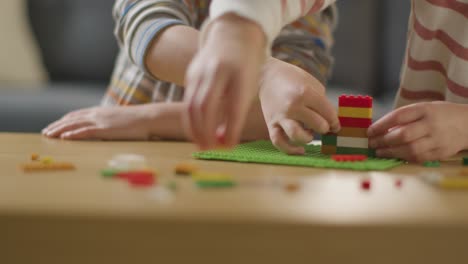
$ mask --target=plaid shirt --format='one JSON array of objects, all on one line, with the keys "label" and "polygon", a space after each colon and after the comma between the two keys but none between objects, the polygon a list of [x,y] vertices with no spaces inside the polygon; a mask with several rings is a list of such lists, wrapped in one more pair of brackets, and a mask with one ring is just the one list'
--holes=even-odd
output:
[{"label": "plaid shirt", "polygon": [[[120,50],[110,84],[102,102],[104,106],[142,104],[156,102],[171,102],[183,100],[183,88],[174,84],[160,80],[151,75],[144,65],[144,58],[151,41],[166,28],[175,25],[186,25],[199,29],[208,15],[210,0],[116,0],[113,12],[115,23],[115,34],[120,46]],[[283,28],[280,34],[275,40],[272,47],[272,55],[276,58],[300,67],[311,74],[323,83],[328,79],[333,61],[330,51],[333,44],[332,32],[336,23],[336,9],[334,5],[320,13],[307,15]]]}]

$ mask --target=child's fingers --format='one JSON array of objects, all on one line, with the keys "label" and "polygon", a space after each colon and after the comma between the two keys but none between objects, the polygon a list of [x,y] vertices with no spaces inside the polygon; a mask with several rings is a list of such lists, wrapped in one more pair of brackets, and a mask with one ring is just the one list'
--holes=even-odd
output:
[{"label": "child's fingers", "polygon": [[340,129],[340,124],[337,113],[335,109],[325,96],[317,93],[312,96],[306,96],[306,100],[305,102],[306,106],[312,109],[328,122],[329,127],[329,131],[326,131],[322,133],[330,132],[338,132]]},{"label": "child's fingers", "polygon": [[269,130],[270,138],[274,146],[278,148],[281,151],[288,154],[293,155],[302,155],[305,153],[305,149],[303,147],[297,146],[290,144],[284,131],[280,127],[276,126],[269,128]]},{"label": "child's fingers", "polygon": [[97,133],[99,129],[97,127],[93,126],[86,126],[88,127],[83,127],[75,130],[64,133],[61,136],[62,139],[71,140],[79,140],[92,139],[96,138],[96,133]]},{"label": "child's fingers", "polygon": [[423,118],[425,114],[424,109],[418,105],[408,105],[410,106],[403,107],[393,111],[385,116],[369,127],[368,132],[368,136],[371,137],[384,134],[390,129],[397,126],[402,126],[409,123],[417,121]]},{"label": "child's fingers", "polygon": [[196,106],[196,114],[201,117],[197,119],[203,121],[199,125],[199,127],[203,128],[203,133],[199,134],[205,147],[209,149],[216,145],[216,131],[219,119],[217,118],[221,112],[222,102],[222,96],[227,85],[229,73],[226,70],[217,68],[208,71],[210,76],[205,79],[200,88],[199,99]]},{"label": "child's fingers", "polygon": [[323,134],[327,133],[331,130],[330,129],[329,123],[325,119],[312,109],[305,107],[298,113],[297,113],[299,121],[303,122],[306,127],[318,133]]},{"label": "child's fingers", "polygon": [[373,138],[369,138],[369,146],[376,149],[378,148],[382,148],[401,145],[410,143],[426,136],[428,136],[429,132],[426,125],[423,122],[418,121],[392,129],[387,133]]},{"label": "child's fingers", "polygon": [[41,131],[45,136],[48,132],[49,132],[53,130],[57,127],[62,125],[65,122],[72,120],[76,119],[75,118],[71,119],[71,118],[62,117],[61,119],[57,120],[50,124],[45,128]]},{"label": "child's fingers", "polygon": [[186,111],[184,111],[183,120],[184,118],[184,126],[188,135],[188,137],[192,138],[193,142],[203,148],[204,146],[202,145],[199,126],[200,124],[199,117],[196,113],[196,108],[197,92],[199,92],[199,87],[202,81],[201,77],[198,73],[194,73],[194,70],[191,68],[187,77],[186,89],[184,99],[186,102]]},{"label": "child's fingers", "polygon": [[86,115],[89,111],[89,109],[80,109],[82,110],[77,110],[69,113],[65,115],[61,118],[50,124],[40,132],[45,135],[50,131],[53,130],[57,127],[62,125],[65,122],[79,119]]},{"label": "child's fingers", "polygon": [[279,122],[279,124],[285,133],[288,137],[290,142],[297,145],[304,145],[311,142],[313,139],[313,135],[309,132],[304,129],[302,125],[301,125],[296,121],[289,119],[284,119]]},{"label": "child's fingers", "polygon": [[66,121],[56,127],[45,134],[46,136],[51,137],[57,137],[61,135],[63,133],[71,130],[75,130],[82,127],[91,125],[93,123],[89,121],[83,119],[80,119],[76,120]]},{"label": "child's fingers", "polygon": [[423,138],[419,139],[408,144],[391,147],[380,149],[376,151],[377,156],[381,157],[394,158],[398,158],[403,159],[409,161],[421,161],[426,154],[428,152],[434,149],[434,145],[432,139],[428,137]]}]

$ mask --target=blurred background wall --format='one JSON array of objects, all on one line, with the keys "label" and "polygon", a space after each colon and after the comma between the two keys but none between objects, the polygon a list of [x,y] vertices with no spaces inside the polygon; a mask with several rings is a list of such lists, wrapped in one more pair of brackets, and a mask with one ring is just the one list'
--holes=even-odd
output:
[{"label": "blurred background wall", "polygon": [[[0,0],[0,29],[2,34],[7,33],[11,36],[0,43],[0,131],[22,131],[37,132],[47,124],[70,110],[97,105],[105,89],[111,73],[117,48],[113,33],[113,23],[111,11],[114,0]],[[390,110],[395,92],[398,87],[399,70],[404,52],[410,1],[378,0],[340,0],[338,4],[340,16],[340,22],[336,34],[336,45],[334,49],[335,61],[334,73],[328,89],[331,100],[343,92],[374,95],[378,100],[376,112],[377,117]],[[2,12],[10,15],[2,16]]]}]

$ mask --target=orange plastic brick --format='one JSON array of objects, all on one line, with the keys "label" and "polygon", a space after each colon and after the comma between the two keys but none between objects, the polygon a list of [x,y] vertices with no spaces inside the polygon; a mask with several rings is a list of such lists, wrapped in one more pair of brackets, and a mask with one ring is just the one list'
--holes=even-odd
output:
[{"label": "orange plastic brick", "polygon": [[182,164],[178,164],[175,168],[175,173],[178,175],[191,175],[195,172],[199,170],[198,166],[188,163],[180,163]]},{"label": "orange plastic brick", "polygon": [[40,158],[39,154],[35,153],[31,154],[31,160],[34,161],[38,161]]},{"label": "orange plastic brick", "polygon": [[23,164],[19,167],[25,172],[31,172],[52,171],[56,171],[71,170],[75,170],[75,168],[74,164],[67,162],[57,162],[53,163],[46,164],[42,163],[31,163]]},{"label": "orange plastic brick", "polygon": [[285,190],[288,192],[296,192],[300,189],[300,185],[297,183],[289,183],[285,185]]},{"label": "orange plastic brick", "polygon": [[459,175],[462,176],[468,176],[468,168],[463,168],[459,171]]},{"label": "orange plastic brick", "polygon": [[340,131],[338,132],[338,136],[343,137],[350,137],[367,138],[367,128],[348,127],[342,127]]}]

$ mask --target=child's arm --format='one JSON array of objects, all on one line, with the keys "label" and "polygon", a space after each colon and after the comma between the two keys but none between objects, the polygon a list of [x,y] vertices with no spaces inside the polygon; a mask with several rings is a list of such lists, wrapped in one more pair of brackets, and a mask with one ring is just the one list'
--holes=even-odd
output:
[{"label": "child's arm", "polygon": [[[260,98],[264,115],[273,144],[282,151],[291,154],[304,154],[303,145],[313,141],[313,132],[324,133],[331,131],[337,132],[340,128],[335,109],[325,96],[325,84],[330,74],[333,60],[331,53],[333,38],[332,32],[336,24],[336,12],[335,7],[331,7],[319,14],[307,16],[283,28],[279,36],[275,39],[272,50],[273,55],[276,59],[270,59],[265,66],[261,79]],[[334,113],[331,120],[325,120],[324,117],[328,117],[328,113]]]},{"label": "child's arm", "polygon": [[418,103],[400,108],[391,112],[371,126],[368,131],[370,147],[377,149],[377,155],[383,157],[401,158],[406,160],[419,162],[439,160],[444,159],[456,154],[460,151],[468,148],[468,118],[465,113],[468,113],[468,105],[444,102],[431,102],[429,103]]},{"label": "child's arm", "polygon": [[[259,72],[263,64],[272,41],[284,25],[311,11],[319,11],[335,1],[329,0],[317,0],[301,1],[295,0],[277,1],[241,0],[237,1],[223,0],[213,0],[210,10],[212,20],[204,28],[202,32],[202,45],[187,71],[185,99],[188,105],[186,113],[186,125],[195,142],[202,148],[212,148],[218,143],[215,138],[222,139],[225,146],[234,146],[239,140],[239,136],[247,116],[249,107],[257,93]],[[229,96],[231,100],[226,104],[219,104],[219,98],[223,96]],[[333,113],[326,112],[325,120],[334,120]]]},{"label": "child's arm", "polygon": [[199,32],[193,28],[195,15],[194,10],[189,1],[174,0],[170,1],[150,0],[145,1],[127,0],[117,0],[114,6],[115,34],[120,45],[126,52],[131,61],[149,74],[162,80],[175,83],[179,85],[183,85],[185,72],[190,61],[198,48]]},{"label": "child's arm", "polygon": [[300,18],[310,13],[316,13],[322,11],[337,0],[290,0],[274,1],[252,0],[238,0],[234,1],[230,0],[213,0],[210,9],[210,20],[213,21],[227,14],[234,14],[245,19],[252,21],[259,25],[266,37],[267,49],[269,49],[280,32],[283,27]]}]

